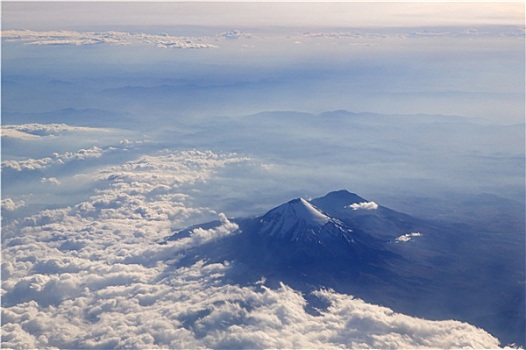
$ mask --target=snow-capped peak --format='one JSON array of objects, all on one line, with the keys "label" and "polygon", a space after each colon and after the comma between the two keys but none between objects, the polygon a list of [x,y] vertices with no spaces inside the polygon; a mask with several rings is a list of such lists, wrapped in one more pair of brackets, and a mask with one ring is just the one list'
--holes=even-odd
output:
[{"label": "snow-capped peak", "polygon": [[[332,223],[331,227],[335,226],[336,222],[318,209],[308,201],[302,198],[297,198],[279,206],[271,210],[261,217],[259,223],[260,224],[259,233],[265,236],[274,236],[288,239],[289,240],[299,240],[306,237],[313,237],[328,230],[327,224]],[[331,232],[335,230],[330,229]]]},{"label": "snow-capped peak", "polygon": [[286,203],[284,210],[293,213],[298,220],[302,220],[310,226],[324,225],[329,221],[329,217],[324,214],[316,208],[309,202],[302,198],[299,198]]}]

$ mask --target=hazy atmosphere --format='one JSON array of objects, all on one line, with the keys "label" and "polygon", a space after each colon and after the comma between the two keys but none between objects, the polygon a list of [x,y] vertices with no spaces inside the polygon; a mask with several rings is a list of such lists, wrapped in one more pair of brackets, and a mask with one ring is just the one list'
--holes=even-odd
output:
[{"label": "hazy atmosphere", "polygon": [[524,347],[525,311],[524,241],[525,223],[525,33],[524,3],[435,3],[11,2],[2,2],[2,168],[2,348],[467,348]]}]

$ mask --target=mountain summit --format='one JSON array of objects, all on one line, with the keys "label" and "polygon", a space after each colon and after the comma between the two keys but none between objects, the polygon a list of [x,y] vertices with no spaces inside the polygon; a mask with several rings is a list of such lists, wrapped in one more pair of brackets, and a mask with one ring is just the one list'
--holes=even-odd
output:
[{"label": "mountain summit", "polygon": [[[384,242],[370,235],[362,229],[354,230],[353,226],[319,208],[311,201],[301,198],[297,198],[271,209],[263,215],[255,218],[233,219],[239,229],[223,240],[213,242],[206,248],[207,252],[198,252],[194,257],[209,259],[216,261],[233,260],[238,261],[265,274],[281,275],[308,274],[316,281],[315,275],[322,279],[327,277],[332,278],[334,273],[344,275],[346,280],[354,280],[359,276],[384,274],[383,261],[395,255],[384,248]],[[172,240],[192,235],[192,231],[198,227],[210,230],[222,224],[219,222],[211,222],[186,229],[175,234],[168,239]],[[349,204],[349,196],[341,191],[340,195],[346,197],[345,204]],[[360,201],[366,200],[354,194],[351,198]],[[215,251],[212,258],[208,256],[211,251]]]},{"label": "mountain summit", "polygon": [[[275,208],[271,210],[261,218],[262,223],[275,223],[277,222],[283,225],[283,230],[288,231],[291,224],[299,223],[307,227],[317,227],[322,226],[329,222],[330,218],[324,214],[303,198],[297,198]],[[274,231],[269,234],[275,233]]]},{"label": "mountain summit", "polygon": [[273,237],[290,241],[320,241],[326,239],[327,236],[342,236],[353,231],[351,229],[343,227],[341,222],[328,216],[303,198],[297,198],[279,206],[271,210],[259,219],[257,225],[256,233],[263,237]]}]

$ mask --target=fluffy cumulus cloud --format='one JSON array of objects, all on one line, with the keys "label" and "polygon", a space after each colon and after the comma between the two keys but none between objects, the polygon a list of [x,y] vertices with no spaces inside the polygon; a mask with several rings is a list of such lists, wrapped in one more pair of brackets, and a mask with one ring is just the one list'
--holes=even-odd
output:
[{"label": "fluffy cumulus cloud", "polygon": [[[98,173],[98,187],[89,199],[70,207],[41,211],[34,215],[3,223],[2,301],[3,305],[2,341],[5,347],[21,348],[64,347],[72,348],[111,347],[120,344],[137,344],[147,348],[153,339],[143,339],[145,328],[130,328],[126,334],[109,334],[105,328],[117,318],[126,323],[132,309],[119,307],[123,302],[137,311],[135,321],[139,323],[143,309],[163,285],[160,281],[168,263],[177,260],[184,250],[226,235],[238,228],[222,214],[218,214],[222,224],[210,230],[195,229],[189,237],[164,245],[158,243],[172,233],[172,227],[217,216],[212,210],[193,206],[189,195],[184,193],[197,184],[210,178],[219,168],[248,160],[232,154],[218,154],[208,151],[191,150],[177,153],[166,151],[156,155],[145,156],[118,166],[107,167]],[[129,302],[118,296],[130,294],[130,288],[141,293],[154,290],[154,295],[137,295],[139,299]],[[14,210],[21,204],[5,198],[1,203],[4,210]],[[44,178],[44,182],[54,182],[53,178]],[[160,333],[167,330],[157,325]]]},{"label": "fluffy cumulus cloud", "polygon": [[499,345],[496,339],[481,329],[455,321],[428,321],[395,313],[389,309],[369,304],[357,299],[330,291],[320,291],[316,294],[330,305],[315,315],[305,311],[307,302],[302,294],[284,285],[273,290],[262,285],[248,286],[230,285],[224,282],[225,273],[236,267],[228,263],[206,264],[201,260],[192,266],[161,270],[159,265],[149,268],[138,265],[107,265],[91,262],[85,273],[64,273],[46,277],[38,274],[28,280],[20,280],[15,287],[26,298],[17,304],[3,309],[3,347],[116,348],[335,348],[495,348]]},{"label": "fluffy cumulus cloud", "polygon": [[[3,227],[2,300],[2,347],[9,348],[213,348],[446,348],[456,347],[479,348],[497,348],[499,341],[481,329],[457,321],[430,321],[398,314],[389,309],[369,304],[355,298],[328,290],[315,291],[315,297],[324,300],[328,307],[309,313],[307,297],[285,285],[275,288],[267,288],[262,281],[252,285],[229,284],[229,273],[242,268],[237,262],[208,263],[202,260],[188,264],[180,263],[189,249],[223,238],[236,230],[238,226],[221,214],[215,214],[210,209],[192,207],[190,192],[200,182],[209,181],[220,168],[248,160],[233,154],[218,154],[208,151],[191,150],[184,152],[162,152],[99,171],[99,187],[89,199],[71,207],[48,210],[11,222]],[[210,229],[196,228],[177,240],[165,242],[164,238],[172,233],[172,226],[186,224],[192,217],[198,218],[204,214],[212,215],[220,220],[220,225]]]},{"label": "fluffy cumulus cloud", "polygon": [[1,207],[2,211],[8,211],[8,212],[17,210],[17,209],[22,207],[26,204],[25,203],[24,201],[14,201],[13,199],[9,198],[5,198],[1,200]]},{"label": "fluffy cumulus cloud", "polygon": [[370,202],[366,202],[354,203],[348,206],[347,207],[347,208],[351,208],[353,210],[374,210],[378,209],[378,204],[372,201]]},{"label": "fluffy cumulus cloud", "polygon": [[20,41],[28,44],[41,45],[71,45],[75,46],[101,44],[120,45],[145,44],[152,45],[161,48],[180,48],[184,49],[188,48],[199,49],[216,47],[203,41],[207,38],[182,37],[165,34],[155,35],[157,34],[133,33],[112,31],[106,32],[89,32],[67,31],[42,31],[20,30],[7,30],[2,32],[2,38],[8,41]]},{"label": "fluffy cumulus cloud", "polygon": [[49,157],[47,157],[36,159],[31,158],[23,160],[6,160],[1,163],[2,170],[9,169],[20,172],[21,171],[29,171],[46,169],[55,165],[61,165],[72,161],[99,158],[105,153],[115,149],[112,147],[107,147],[103,149],[97,146],[85,149],[81,149],[75,152],[54,153]]},{"label": "fluffy cumulus cloud", "polygon": [[[42,210],[26,216],[16,216],[16,209],[24,206],[24,202],[6,198],[2,200],[2,210],[10,211],[14,218],[2,222],[2,348],[137,348],[141,349],[164,348],[407,348],[421,347],[448,348],[454,347],[495,348],[499,346],[498,340],[482,330],[456,321],[429,321],[406,316],[330,290],[321,290],[309,297],[285,285],[269,289],[263,280],[254,284],[232,284],[232,278],[247,269],[238,262],[213,262],[197,259],[185,259],[189,251],[225,238],[237,230],[238,226],[224,215],[213,210],[213,203],[205,207],[196,204],[193,195],[214,182],[221,172],[237,171],[239,165],[254,166],[253,160],[233,153],[219,153],[207,150],[158,150],[123,163],[99,167],[90,172],[95,188],[84,199],[66,207]],[[74,159],[97,158],[111,148],[94,147],[76,152],[57,154],[36,164],[48,166]],[[195,228],[173,240],[165,240],[175,229],[208,220],[218,220],[219,224],[211,228]],[[326,307],[314,310],[309,302],[313,297],[323,300]],[[60,184],[56,177],[44,177],[39,180],[45,184]],[[121,147],[132,147],[132,141],[123,141]]]}]

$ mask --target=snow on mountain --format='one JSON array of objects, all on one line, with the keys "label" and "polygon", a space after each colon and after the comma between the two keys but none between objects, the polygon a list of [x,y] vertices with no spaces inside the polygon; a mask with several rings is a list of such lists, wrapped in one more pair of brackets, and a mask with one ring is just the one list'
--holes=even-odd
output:
[{"label": "snow on mountain", "polygon": [[343,238],[344,242],[351,243],[353,240],[349,237],[353,230],[337,219],[329,216],[321,211],[305,199],[301,198],[297,198],[279,206],[271,210],[261,217],[253,230],[260,236],[266,238],[273,237],[293,242],[316,242],[322,244],[326,244],[331,240]]},{"label": "snow on mountain", "polygon": [[[297,198],[273,208],[263,215],[255,218],[233,219],[240,226],[237,233],[257,240],[262,239],[268,243],[274,241],[283,248],[285,242],[306,244],[319,243],[326,247],[344,243],[343,245],[360,243],[361,249],[377,248],[383,244],[390,242],[408,232],[416,232],[418,221],[409,216],[378,205],[348,191],[343,190],[330,193],[323,197],[308,201],[302,198]],[[219,225],[219,220],[191,227],[174,234],[168,239],[173,240],[190,235],[193,230],[199,227],[209,229]],[[373,203],[376,209],[353,210],[353,203],[359,206],[369,206]]]},{"label": "snow on mountain", "polygon": [[259,234],[263,236],[274,236],[287,239],[292,241],[296,241],[306,237],[311,237],[317,235],[322,231],[326,224],[330,223],[335,224],[333,220],[313,206],[313,205],[301,197],[290,201],[271,210],[260,219]]},{"label": "snow on mountain", "polygon": [[324,225],[330,220],[329,217],[324,214],[303,198],[297,198],[275,208],[267,213],[264,217],[269,217],[273,218],[277,216],[282,217],[290,218],[304,221],[308,225],[313,226]]}]

